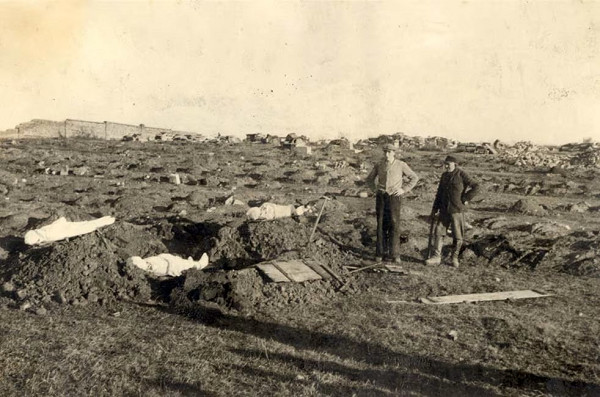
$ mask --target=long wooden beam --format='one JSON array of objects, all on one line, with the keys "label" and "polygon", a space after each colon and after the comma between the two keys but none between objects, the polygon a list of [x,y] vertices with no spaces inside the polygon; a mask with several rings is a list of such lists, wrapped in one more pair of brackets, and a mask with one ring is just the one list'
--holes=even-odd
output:
[{"label": "long wooden beam", "polygon": [[[428,304],[444,304],[463,303],[485,301],[512,300],[519,299],[537,298],[552,296],[551,294],[546,294],[546,293],[534,290],[519,290],[517,291],[511,291],[487,293],[442,296],[438,297],[428,297],[420,298],[420,302]],[[387,301],[387,303],[402,303],[406,301]]]}]

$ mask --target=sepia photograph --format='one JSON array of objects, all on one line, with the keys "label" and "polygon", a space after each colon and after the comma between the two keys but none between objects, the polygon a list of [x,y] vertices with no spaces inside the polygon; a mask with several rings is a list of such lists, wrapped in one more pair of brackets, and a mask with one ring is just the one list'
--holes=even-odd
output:
[{"label": "sepia photograph", "polygon": [[397,0],[368,1],[0,0],[0,261],[0,396],[346,396],[600,396],[600,0]]}]

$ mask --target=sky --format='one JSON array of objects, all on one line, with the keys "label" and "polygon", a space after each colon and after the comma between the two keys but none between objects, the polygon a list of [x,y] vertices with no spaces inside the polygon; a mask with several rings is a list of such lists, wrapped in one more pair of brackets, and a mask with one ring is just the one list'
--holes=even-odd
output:
[{"label": "sky", "polygon": [[413,136],[443,136],[465,142],[489,142],[499,139],[508,143],[525,140],[541,144],[559,144],[587,139],[600,140],[600,0],[590,1],[415,1],[287,2],[265,1],[227,2],[145,1],[32,1],[0,2],[0,131],[32,119],[109,121],[197,132],[210,137],[218,133],[239,136],[258,132],[283,136],[292,132],[315,139],[347,137],[352,140],[400,132]]}]

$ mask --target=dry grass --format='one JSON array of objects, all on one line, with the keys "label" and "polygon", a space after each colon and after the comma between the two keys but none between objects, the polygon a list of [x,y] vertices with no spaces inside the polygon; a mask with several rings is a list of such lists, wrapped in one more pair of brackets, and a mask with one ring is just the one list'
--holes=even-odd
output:
[{"label": "dry grass", "polygon": [[[600,326],[594,316],[594,307],[600,299],[597,293],[576,294],[590,289],[594,281],[563,277],[555,281],[560,297],[535,300],[462,305],[430,306],[414,303],[391,305],[384,302],[386,296],[377,293],[341,298],[319,306],[290,306],[277,312],[255,314],[252,318],[225,312],[206,325],[194,317],[171,312],[164,308],[121,303],[109,308],[89,307],[56,308],[44,317],[5,308],[1,310],[3,321],[0,327],[0,394],[4,396],[29,395],[103,396],[108,395],[154,396],[239,395],[340,396],[441,395],[594,395],[599,392],[598,337]],[[416,280],[389,275],[364,274],[365,278],[380,278],[383,286],[396,285],[399,294]],[[536,280],[530,275],[498,271],[508,284],[530,283]],[[480,269],[472,268],[445,280],[485,277]],[[424,274],[419,282],[431,288],[441,280],[433,270]],[[581,303],[581,312],[567,313],[574,307],[569,295]],[[458,332],[458,338],[453,340],[447,336],[452,329]]]}]

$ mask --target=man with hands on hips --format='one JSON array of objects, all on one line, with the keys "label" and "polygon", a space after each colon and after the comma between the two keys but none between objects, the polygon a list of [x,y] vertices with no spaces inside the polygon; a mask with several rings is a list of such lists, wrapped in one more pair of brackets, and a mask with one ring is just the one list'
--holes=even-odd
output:
[{"label": "man with hands on hips", "polygon": [[[381,262],[383,258],[391,260],[397,263],[401,263],[400,254],[400,224],[402,201],[402,196],[414,188],[419,178],[406,163],[396,158],[397,148],[390,144],[383,146],[384,158],[376,165],[368,176],[366,182],[376,193],[377,240],[376,251],[376,261]],[[408,183],[403,183],[404,176],[408,179]]]},{"label": "man with hands on hips", "polygon": [[432,210],[432,217],[434,217],[432,243],[432,249],[431,256],[424,262],[428,265],[437,265],[441,263],[441,254],[443,243],[443,239],[446,233],[446,228],[451,227],[453,240],[452,259],[452,267],[459,267],[459,255],[463,240],[465,229],[465,225],[464,214],[467,209],[468,202],[474,198],[479,192],[479,184],[464,171],[457,166],[458,161],[455,157],[450,155],[445,158],[444,163],[444,172],[441,177]]}]

